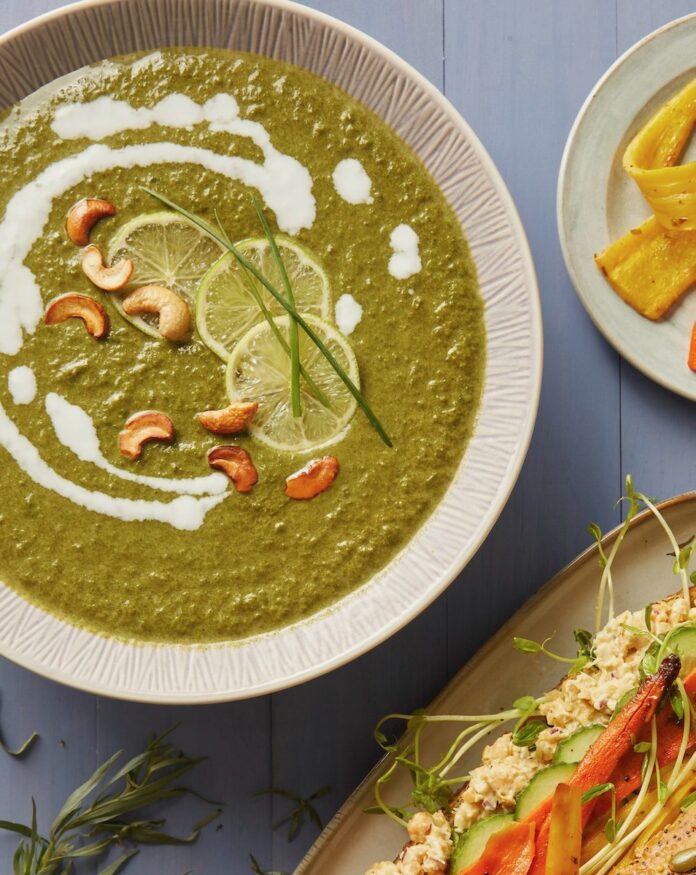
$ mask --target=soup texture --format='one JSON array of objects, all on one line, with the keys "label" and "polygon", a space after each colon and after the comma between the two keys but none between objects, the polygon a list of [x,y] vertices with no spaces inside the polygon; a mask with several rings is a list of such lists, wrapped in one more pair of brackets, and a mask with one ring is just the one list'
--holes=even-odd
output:
[{"label": "soup texture", "polygon": [[[166,50],[107,61],[59,81],[4,113],[0,134],[3,173],[0,192],[0,580],[34,604],[79,627],[129,640],[195,644],[231,640],[282,627],[324,608],[365,582],[386,565],[424,523],[451,482],[474,426],[485,366],[485,330],[475,268],[457,219],[420,161],[382,121],[340,90],[306,71],[261,57],[214,50]],[[244,284],[250,277],[231,256],[214,267],[224,248],[143,190],[155,190],[223,231],[257,257],[263,275],[282,283],[254,205],[255,195],[292,276],[298,303],[356,384],[391,440],[389,448],[300,327],[300,363],[333,396],[323,405],[303,380],[304,416],[315,416],[310,428],[289,414],[291,360]],[[195,330],[181,343],[160,337],[156,314],[124,318],[125,297],[96,288],[84,273],[81,250],[65,233],[65,216],[83,198],[105,198],[118,212],[95,223],[89,237],[108,261],[130,256],[136,266],[128,290],[158,278],[157,264],[168,262],[171,287],[186,286]],[[195,414],[220,408],[270,383],[248,432],[232,435],[211,434]],[[57,295],[87,295],[106,309],[111,329],[102,340],[90,335],[79,317],[46,325],[45,308]],[[163,412],[174,424],[174,440],[148,442],[138,459],[120,453],[118,437],[128,419],[139,411]],[[307,501],[287,497],[286,478],[309,461],[331,455],[341,466],[329,488]],[[211,469],[207,453],[220,444],[247,450],[259,481],[242,493],[221,469]],[[238,284],[236,310],[217,301],[219,273]],[[277,333],[290,342],[288,317],[268,296]],[[200,319],[203,284],[211,314]]]}]

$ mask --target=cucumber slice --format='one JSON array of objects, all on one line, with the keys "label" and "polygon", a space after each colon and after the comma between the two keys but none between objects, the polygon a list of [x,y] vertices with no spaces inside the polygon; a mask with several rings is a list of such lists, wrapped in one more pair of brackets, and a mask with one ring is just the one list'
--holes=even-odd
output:
[{"label": "cucumber slice", "polygon": [[450,868],[450,875],[455,875],[472,864],[481,856],[490,837],[513,822],[515,817],[511,814],[500,814],[492,815],[476,823],[460,836],[451,859]]},{"label": "cucumber slice", "polygon": [[575,764],[569,763],[560,763],[550,765],[536,774],[525,789],[518,795],[515,810],[515,819],[521,821],[547,799],[552,796],[558,784],[567,781],[575,770]]},{"label": "cucumber slice", "polygon": [[574,732],[559,744],[553,759],[553,764],[566,763],[578,763],[584,756],[586,752],[603,731],[604,727],[598,724],[594,724],[579,729]]},{"label": "cucumber slice", "polygon": [[669,638],[668,646],[679,655],[682,664],[681,671],[681,676],[685,677],[692,673],[696,668],[696,626],[690,625],[676,630]]}]

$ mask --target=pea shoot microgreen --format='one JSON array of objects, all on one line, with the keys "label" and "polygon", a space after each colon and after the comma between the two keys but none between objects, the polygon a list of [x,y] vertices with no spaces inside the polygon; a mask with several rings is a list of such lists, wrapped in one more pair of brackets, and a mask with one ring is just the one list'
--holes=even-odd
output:
[{"label": "pea shoot microgreen", "polygon": [[244,256],[230,240],[229,236],[221,233],[209,223],[163,195],[143,185],[143,190],[199,227],[216,240],[234,256],[240,265],[252,274],[257,281],[261,283],[278,303],[297,324],[321,353],[355,400],[385,445],[392,448],[393,443],[380,421],[360,391],[322,340],[297,310],[257,267]]},{"label": "pea shoot microgreen", "polygon": [[575,629],[574,636],[578,649],[575,657],[565,657],[550,650],[545,646],[554,636],[550,636],[542,642],[537,642],[530,639],[519,637],[513,637],[513,646],[521,652],[532,654],[540,653],[556,661],[570,665],[569,674],[575,674],[587,665],[592,662],[594,658],[593,641],[592,634],[582,629]]},{"label": "pea shoot microgreen", "polygon": [[[367,809],[367,813],[383,813],[404,827],[414,811],[423,810],[433,813],[447,805],[456,787],[466,783],[469,774],[451,774],[461,759],[494,729],[513,722],[520,741],[530,742],[534,729],[523,732],[523,728],[530,717],[536,714],[540,701],[530,695],[517,700],[512,709],[494,714],[474,715],[429,715],[421,710],[408,714],[393,713],[379,720],[373,733],[375,740],[386,754],[387,767],[375,782],[375,794],[376,806]],[[425,728],[449,723],[457,733],[443,756],[430,766],[424,763],[422,755],[423,735]],[[396,805],[385,800],[383,792],[399,768],[407,769],[412,781],[412,790],[406,804]],[[391,741],[385,730],[386,723],[404,723],[406,731],[401,739]]]},{"label": "pea shoot microgreen", "polygon": [[[602,531],[597,524],[591,523],[587,531],[597,543],[599,562],[602,571],[595,613],[595,633],[599,632],[603,625],[614,617],[614,589],[612,568],[617,554],[631,526],[632,521],[638,512],[640,507],[639,503],[641,496],[635,492],[631,475],[626,475],[626,495],[621,498],[618,503],[627,503],[627,509],[624,521],[616,536],[608,554],[604,550]],[[604,620],[604,601],[608,594],[608,616]]]},{"label": "pea shoot microgreen", "polygon": [[280,797],[293,803],[294,807],[289,814],[271,826],[274,831],[280,829],[287,824],[288,828],[287,839],[291,843],[299,834],[306,822],[312,822],[320,831],[323,827],[323,823],[314,804],[316,800],[326,796],[330,791],[330,787],[326,786],[315,791],[306,797],[280,787],[273,787],[254,793],[256,797],[264,795]]},{"label": "pea shoot microgreen", "polygon": [[[91,857],[99,857],[116,845],[120,847],[125,843],[140,845],[188,844],[195,841],[201,830],[220,815],[220,809],[215,809],[194,825],[190,834],[183,837],[171,835],[164,831],[165,820],[143,817],[140,810],[158,802],[197,794],[177,782],[202,760],[187,757],[166,740],[169,732],[153,737],[144,752],[118,767],[122,752],[114,754],[68,797],[45,836],[38,833],[36,806],[32,799],[31,825],[1,820],[0,829],[22,837],[13,857],[13,875],[68,875],[72,872],[75,861]],[[99,875],[116,875],[139,850],[135,847],[126,851],[101,871]]]}]

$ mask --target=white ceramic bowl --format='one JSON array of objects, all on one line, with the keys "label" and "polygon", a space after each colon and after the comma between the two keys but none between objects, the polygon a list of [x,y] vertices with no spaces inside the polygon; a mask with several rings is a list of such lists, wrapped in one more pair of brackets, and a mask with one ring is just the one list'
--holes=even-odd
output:
[{"label": "white ceramic bowl", "polygon": [[503,508],[525,457],[537,411],[542,365],[542,337],[539,299],[531,255],[515,207],[493,163],[465,121],[433,86],[395,55],[370,38],[332,18],[284,0],[88,0],[40,18],[0,38],[0,107],[6,106],[61,75],[108,56],[166,46],[207,45],[255,52],[297,64],[341,87],[379,114],[418,154],[454,208],[468,238],[479,273],[487,333],[487,363],[484,392],[475,432],[446,496],[405,549],[375,577],[328,610],[277,632],[226,645],[200,647],[139,645],[103,638],[76,628],[42,612],[0,583],[0,653],[28,668],[69,685],[115,697],[154,702],[195,703],[228,700],[266,693],[316,677],[366,652],[405,625],[440,594],[475,553]]}]

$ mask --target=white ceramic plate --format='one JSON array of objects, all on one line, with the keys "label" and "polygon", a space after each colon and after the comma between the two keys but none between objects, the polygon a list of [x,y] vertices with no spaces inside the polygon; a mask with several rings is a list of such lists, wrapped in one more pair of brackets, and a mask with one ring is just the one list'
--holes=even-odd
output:
[{"label": "white ceramic plate", "polygon": [[[466,664],[427,710],[430,714],[493,713],[506,708],[521,695],[540,695],[556,686],[564,671],[559,664],[545,657],[523,654],[512,647],[512,637],[518,635],[541,641],[555,631],[554,641],[560,649],[573,640],[573,628],[593,628],[596,593],[600,575],[596,545],[583,553],[551,580],[507,622],[493,638]],[[362,875],[374,862],[394,859],[405,840],[405,832],[385,816],[365,815],[365,808],[374,804],[374,781],[383,771],[380,763],[356,790],[328,825],[293,875]],[[653,516],[645,513],[636,517],[619,553],[614,569],[617,613],[626,609],[636,610],[677,590],[680,584],[672,572],[672,560],[666,556],[670,549],[664,533]],[[666,502],[660,506],[681,543],[696,533],[696,493],[688,493]],[[423,735],[422,754],[426,761],[435,762],[452,740],[445,725]],[[403,800],[408,798],[409,778],[403,773],[390,784],[388,798]],[[479,760],[475,757],[461,763],[463,773]],[[603,538],[606,546],[615,539],[616,530]]]},{"label": "white ceramic plate", "polygon": [[227,700],[265,693],[305,681],[355,658],[405,625],[439,595],[478,549],[506,502],[527,451],[538,404],[542,356],[540,308],[532,260],[516,210],[494,165],[465,121],[432,85],[386,48],[341,22],[285,0],[88,0],[43,17],[0,38],[0,109],[39,87],[90,62],[121,53],[164,46],[208,45],[258,52],[305,67],[341,87],[375,111],[418,153],[454,208],[468,238],[479,273],[487,333],[487,364],[484,391],[476,430],[452,484],[440,505],[405,549],[372,580],[328,610],[282,631],[232,644],[207,647],[143,646],[102,638],[66,624],[36,609],[0,583],[0,654],[55,680],[102,694],[146,701],[188,703]]},{"label": "white ceramic plate", "polygon": [[[665,101],[696,75],[696,13],[674,22],[647,36],[622,56],[596,85],[580,111],[569,136],[561,166],[558,187],[558,222],[561,244],[567,267],[580,299],[597,327],[622,356],[653,380],[690,399],[696,400],[696,376],[687,366],[690,333],[696,317],[696,296],[689,292],[657,323],[640,316],[614,292],[594,263],[593,255],[648,217],[651,212],[632,179],[621,168],[621,158],[630,139]],[[683,160],[694,160],[696,149],[692,143]]]}]

